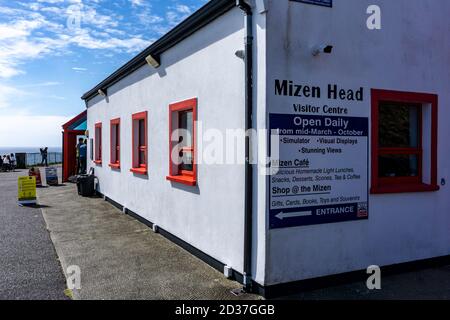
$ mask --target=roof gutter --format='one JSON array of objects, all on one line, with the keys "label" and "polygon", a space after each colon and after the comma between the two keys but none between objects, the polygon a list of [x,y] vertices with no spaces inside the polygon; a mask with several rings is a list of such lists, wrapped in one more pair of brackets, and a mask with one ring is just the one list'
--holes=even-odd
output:
[{"label": "roof gutter", "polygon": [[245,144],[245,194],[246,192],[245,200],[244,245],[244,271],[243,276],[244,292],[252,292],[252,252],[253,230],[253,166],[251,162],[251,136],[250,131],[253,127],[253,15],[251,6],[244,0],[236,0],[236,4],[244,13],[246,18],[245,57],[245,129],[247,133]]}]

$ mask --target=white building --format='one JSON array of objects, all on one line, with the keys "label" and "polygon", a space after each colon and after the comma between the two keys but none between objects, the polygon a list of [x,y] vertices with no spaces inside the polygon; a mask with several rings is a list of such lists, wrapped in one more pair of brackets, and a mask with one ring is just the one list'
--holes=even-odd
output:
[{"label": "white building", "polygon": [[[158,226],[161,232],[218,268],[231,267],[235,278],[256,289],[277,289],[288,283],[364,270],[371,265],[388,266],[450,255],[450,192],[446,184],[450,168],[447,121],[450,117],[450,42],[449,1],[445,0],[281,0],[253,1],[213,0],[83,96],[88,108],[88,128],[92,143],[90,164],[99,180],[99,192],[137,217]],[[245,165],[245,153],[233,164],[210,163],[204,159],[213,138],[230,129],[255,129],[259,133],[244,150],[253,155]],[[194,135],[178,143],[177,127],[186,129]],[[265,175],[263,161],[271,161],[272,175]],[[280,134],[273,139],[264,130]],[[183,163],[177,164],[179,154]]]}]

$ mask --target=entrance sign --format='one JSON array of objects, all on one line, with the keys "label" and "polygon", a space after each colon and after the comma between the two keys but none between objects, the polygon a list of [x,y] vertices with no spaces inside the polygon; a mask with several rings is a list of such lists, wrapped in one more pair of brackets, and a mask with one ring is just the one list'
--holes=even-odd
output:
[{"label": "entrance sign", "polygon": [[291,1],[304,3],[316,5],[328,7],[332,7],[333,5],[333,0],[289,0]]},{"label": "entrance sign", "polygon": [[19,205],[34,205],[37,203],[36,192],[36,177],[32,176],[33,177],[19,177],[18,180],[18,201]]},{"label": "entrance sign", "polygon": [[[357,117],[344,117],[313,115],[277,114],[270,114],[270,126],[271,132],[279,137],[279,154],[272,154],[270,184],[270,229],[358,220],[368,218],[368,196],[369,192],[368,177],[368,119]],[[276,150],[272,144],[271,149]]]}]

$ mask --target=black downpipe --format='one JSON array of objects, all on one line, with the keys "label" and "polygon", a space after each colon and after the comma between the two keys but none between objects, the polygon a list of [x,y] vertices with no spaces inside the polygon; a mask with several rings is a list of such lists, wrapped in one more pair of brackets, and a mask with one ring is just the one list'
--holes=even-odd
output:
[{"label": "black downpipe", "polygon": [[253,24],[252,9],[250,5],[243,0],[236,0],[237,6],[244,11],[246,19],[245,57],[245,117],[245,129],[247,133],[245,145],[246,154],[245,175],[245,198],[244,253],[244,272],[243,277],[244,291],[248,292],[252,292],[252,261],[253,205],[253,167],[251,161],[251,138],[252,134],[249,134],[249,130],[253,128],[253,42]]}]

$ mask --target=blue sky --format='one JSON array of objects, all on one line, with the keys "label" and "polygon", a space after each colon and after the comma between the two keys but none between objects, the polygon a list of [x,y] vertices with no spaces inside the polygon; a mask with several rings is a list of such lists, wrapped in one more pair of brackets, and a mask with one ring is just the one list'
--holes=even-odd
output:
[{"label": "blue sky", "polygon": [[0,147],[60,146],[61,142],[61,125],[70,118],[84,110],[84,104],[80,97],[84,93],[196,10],[207,2],[206,0],[19,0],[0,0]]}]

